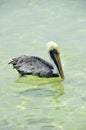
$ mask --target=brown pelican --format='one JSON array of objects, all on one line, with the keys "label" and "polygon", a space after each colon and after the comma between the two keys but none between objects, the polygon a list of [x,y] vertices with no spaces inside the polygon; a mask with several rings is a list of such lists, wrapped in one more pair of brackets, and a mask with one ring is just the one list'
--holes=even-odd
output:
[{"label": "brown pelican", "polygon": [[24,55],[17,58],[14,58],[8,63],[11,64],[13,65],[13,69],[14,67],[22,76],[25,75],[36,75],[40,77],[59,77],[59,76],[63,79],[64,79],[64,75],[61,63],[59,49],[57,44],[53,42],[50,42],[46,45],[48,45],[48,48],[50,56],[53,62],[53,65],[52,65],[46,61],[38,57],[34,56],[28,56]]}]

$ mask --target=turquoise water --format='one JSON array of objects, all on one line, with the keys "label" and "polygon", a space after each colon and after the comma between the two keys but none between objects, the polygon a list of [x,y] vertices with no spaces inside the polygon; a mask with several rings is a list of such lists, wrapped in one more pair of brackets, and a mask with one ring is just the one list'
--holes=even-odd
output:
[{"label": "turquoise water", "polygon": [[[61,130],[86,130],[86,69],[86,1],[84,0],[24,0],[1,0],[0,3],[0,130]],[[31,55],[39,56],[49,61],[48,53],[46,47],[46,42],[53,41],[57,42],[60,48],[62,62],[65,75],[65,81],[61,82],[61,80],[56,78],[48,78],[50,79],[43,78],[39,78],[34,76],[20,77],[16,71],[12,69],[12,66],[8,65],[10,59],[24,54]]]}]

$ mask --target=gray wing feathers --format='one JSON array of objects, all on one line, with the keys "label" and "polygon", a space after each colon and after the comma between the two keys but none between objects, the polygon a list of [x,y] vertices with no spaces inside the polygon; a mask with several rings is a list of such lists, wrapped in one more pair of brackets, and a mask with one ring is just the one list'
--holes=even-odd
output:
[{"label": "gray wing feathers", "polygon": [[42,76],[47,77],[45,76],[49,77],[47,76],[51,77],[49,76],[52,75],[52,71],[53,67],[51,64],[44,60],[38,57],[30,56],[32,57],[26,56],[25,55],[17,58],[11,59],[13,60],[9,62],[9,64],[13,64],[13,67],[17,69],[17,71],[23,75],[24,74],[30,74]]}]

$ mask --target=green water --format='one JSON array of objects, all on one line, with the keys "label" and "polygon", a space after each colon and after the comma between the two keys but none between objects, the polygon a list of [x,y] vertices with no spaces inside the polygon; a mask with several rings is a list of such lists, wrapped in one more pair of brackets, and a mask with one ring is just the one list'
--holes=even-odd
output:
[{"label": "green water", "polygon": [[[84,0],[0,0],[0,130],[61,130],[86,130],[86,1]],[[44,78],[40,78],[33,76],[20,77],[16,71],[12,69],[12,66],[8,65],[8,61],[12,58],[25,54],[39,56],[49,61],[48,53],[46,47],[46,43],[50,41],[54,41],[58,43],[60,48],[62,62],[65,75],[65,81],[61,82],[61,80],[56,78],[50,78],[48,79]]]}]

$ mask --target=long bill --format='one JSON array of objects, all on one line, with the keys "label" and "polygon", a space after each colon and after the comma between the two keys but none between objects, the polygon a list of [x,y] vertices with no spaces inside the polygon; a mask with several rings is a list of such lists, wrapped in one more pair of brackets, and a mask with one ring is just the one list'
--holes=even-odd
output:
[{"label": "long bill", "polygon": [[60,58],[59,53],[55,54],[54,53],[55,62],[58,69],[60,75],[63,80],[65,79],[63,70]]}]

